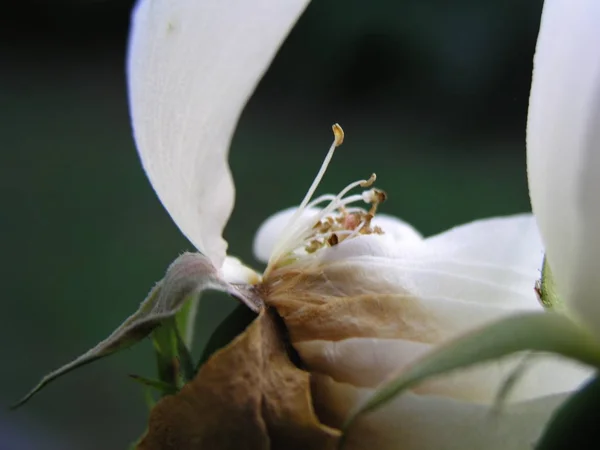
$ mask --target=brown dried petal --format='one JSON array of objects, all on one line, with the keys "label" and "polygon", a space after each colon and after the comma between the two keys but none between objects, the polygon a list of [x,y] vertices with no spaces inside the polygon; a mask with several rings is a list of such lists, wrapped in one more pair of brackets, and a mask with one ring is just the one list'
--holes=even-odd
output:
[{"label": "brown dried petal", "polygon": [[139,445],[137,450],[256,449],[325,449],[335,449],[340,435],[338,430],[323,425],[316,416],[312,404],[309,374],[297,368],[289,359],[277,320],[273,312],[263,310],[258,317],[245,331],[227,346],[213,355],[201,369],[195,379],[183,387],[177,395],[166,397],[160,401],[151,413],[148,432]]},{"label": "brown dried petal", "polygon": [[303,297],[299,293],[300,300],[294,300],[279,298],[267,298],[266,302],[277,310],[284,320],[289,332],[293,345],[305,341],[322,340],[337,341],[345,339],[360,337],[387,338],[400,338],[416,342],[430,343],[440,341],[444,324],[438,321],[417,298],[408,296],[388,295],[381,294],[340,297],[327,296],[326,301],[320,302],[319,296]]}]

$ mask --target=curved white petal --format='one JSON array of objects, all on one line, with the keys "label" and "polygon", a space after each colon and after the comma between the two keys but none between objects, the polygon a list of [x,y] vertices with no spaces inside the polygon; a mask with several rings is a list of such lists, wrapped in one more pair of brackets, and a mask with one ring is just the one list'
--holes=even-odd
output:
[{"label": "curved white petal", "polygon": [[372,220],[372,225],[380,227],[386,234],[392,237],[395,241],[400,242],[418,241],[422,239],[422,235],[411,225],[394,216],[378,213]]},{"label": "curved white petal", "polygon": [[[255,236],[253,246],[253,251],[256,259],[262,262],[267,263],[277,240],[297,209],[297,207],[291,207],[275,213],[261,224]],[[390,237],[398,242],[418,241],[422,239],[421,234],[413,227],[409,224],[396,217],[384,214],[377,214],[371,222],[373,226],[378,226]],[[321,210],[316,208],[306,208],[302,216],[299,220],[309,220],[316,215]]]},{"label": "curved white petal", "polygon": [[[531,213],[507,217],[482,220],[460,226],[428,239],[398,242],[386,235],[360,236],[319,251],[314,256],[280,269],[281,279],[274,271],[268,301],[283,316],[291,341],[309,370],[330,376],[338,381],[360,386],[374,387],[395,372],[401,370],[432,348],[474,329],[519,311],[542,309],[534,290],[535,281],[540,277],[543,251],[535,222]],[[520,364],[521,357],[515,357],[461,372],[455,376],[441,377],[421,386],[419,392],[479,403],[491,403],[503,383]],[[521,400],[575,389],[590,373],[588,369],[559,358],[536,356],[517,385],[510,399]]]},{"label": "curved white petal", "polygon": [[127,66],[131,114],[136,144],[145,170],[162,203],[186,237],[219,268],[225,256],[226,244],[221,235],[233,205],[234,189],[227,161],[228,150],[237,120],[246,102],[289,31],[307,4],[308,0],[237,0],[231,1],[209,0],[141,0],[134,11]]},{"label": "curved white petal", "polygon": [[223,280],[231,284],[255,285],[261,282],[261,276],[251,268],[245,265],[237,258],[229,256],[226,257],[219,273]]},{"label": "curved white petal", "polygon": [[547,249],[548,257],[559,293],[580,319],[593,328],[600,337],[600,280],[598,263],[600,255],[600,203],[597,196],[600,191],[600,55],[597,49],[600,38],[600,3],[596,0],[553,0],[545,2],[534,62],[534,69],[529,108],[527,136],[527,160],[529,185],[532,204]]},{"label": "curved white petal", "polygon": [[[349,431],[344,448],[351,450],[368,450],[372,449],[391,450],[464,450],[482,449],[491,450],[519,450],[532,448],[541,435],[548,420],[557,407],[567,398],[563,395],[543,397],[530,401],[508,405],[499,413],[494,413],[489,406],[445,398],[407,393],[395,399],[378,410],[359,418]],[[313,381],[316,412],[325,419],[328,425],[339,426],[353,408],[368,398],[372,393],[372,389],[358,389],[350,385],[335,382],[325,377],[318,377]]]},{"label": "curved white petal", "polygon": [[[393,242],[383,236],[361,236],[322,251],[321,256],[328,279],[339,284],[339,288],[348,295],[352,295],[351,289],[360,288],[363,292],[394,293],[404,292],[421,299],[441,299],[497,305],[504,308],[535,309],[540,308],[534,289],[535,281],[540,278],[540,270],[543,258],[543,249],[533,216],[528,214],[481,220],[457,227],[421,241]],[[349,283],[350,278],[360,275],[360,283]]]},{"label": "curved white petal", "polygon": [[[337,381],[365,387],[374,387],[389,378],[391,374],[400,372],[433,349],[434,345],[401,339],[363,338],[350,338],[337,341],[316,340],[300,342],[295,345],[304,363],[313,371],[330,376]],[[484,404],[492,404],[502,385],[519,366],[523,361],[523,356],[515,356],[496,361],[429,380],[417,387],[416,392],[422,394],[435,395]],[[592,371],[588,368],[560,357],[543,355],[527,359],[524,372],[510,393],[509,400],[514,401],[522,401],[556,393],[572,391],[588,378]]]}]

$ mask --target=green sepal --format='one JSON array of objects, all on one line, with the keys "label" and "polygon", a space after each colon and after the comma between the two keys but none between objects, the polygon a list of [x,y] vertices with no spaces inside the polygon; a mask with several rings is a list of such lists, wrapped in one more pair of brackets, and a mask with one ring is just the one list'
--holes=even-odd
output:
[{"label": "green sepal", "polygon": [[[173,318],[186,303],[197,299],[203,290],[213,289],[243,296],[236,287],[222,280],[208,258],[198,253],[185,253],[179,257],[170,265],[164,278],[152,290],[136,312],[127,319],[107,338],[74,360],[47,375],[28,393],[10,408],[14,409],[22,405],[49,383],[72,370],[124,349],[138,342],[155,330],[161,355],[164,360],[159,363],[159,371],[164,370],[161,374],[161,380],[176,379],[173,369],[174,360],[172,356],[176,353],[177,341],[170,342],[169,331],[159,326]],[[170,365],[160,366],[170,357]],[[190,322],[186,316],[186,322]],[[167,334],[163,338],[162,333]]]},{"label": "green sepal", "polygon": [[[129,377],[136,382],[142,385],[146,388],[151,388],[156,391],[157,391],[162,395],[171,395],[176,393],[177,389],[173,386],[162,381],[148,378],[142,376],[130,374]],[[153,408],[155,402],[148,402],[148,398],[149,390],[144,388],[145,394],[146,400],[150,410],[152,406]]]},{"label": "green sepal", "polygon": [[550,266],[546,257],[544,257],[542,269],[542,276],[536,285],[536,289],[540,302],[546,309],[560,311],[564,311],[564,304],[561,300],[556,290],[554,280]]}]

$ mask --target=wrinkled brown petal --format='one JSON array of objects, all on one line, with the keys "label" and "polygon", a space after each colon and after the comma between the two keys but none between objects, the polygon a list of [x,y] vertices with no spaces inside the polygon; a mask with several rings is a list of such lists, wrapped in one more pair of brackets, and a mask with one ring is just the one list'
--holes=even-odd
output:
[{"label": "wrinkled brown petal", "polygon": [[374,294],[343,297],[328,297],[326,302],[318,303],[313,299],[306,301],[267,299],[267,303],[276,309],[283,318],[288,329],[293,343],[316,340],[325,340],[336,341],[356,337],[401,338],[417,342],[431,343],[441,340],[440,324],[432,314],[415,297],[379,294]]},{"label": "wrinkled brown petal", "polygon": [[200,370],[195,379],[183,387],[177,395],[164,397],[151,412],[148,432],[138,446],[138,450],[257,449],[273,450],[278,449],[335,449],[340,435],[339,430],[323,425],[316,416],[312,404],[309,374],[297,368],[289,359],[275,312],[263,310],[258,317],[246,330],[226,347],[214,354]]}]

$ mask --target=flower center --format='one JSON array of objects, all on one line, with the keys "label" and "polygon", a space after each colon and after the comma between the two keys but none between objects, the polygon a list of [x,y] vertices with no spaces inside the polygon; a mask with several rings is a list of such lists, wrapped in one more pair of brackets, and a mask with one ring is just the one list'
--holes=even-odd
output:
[{"label": "flower center", "polygon": [[[367,179],[359,180],[349,184],[336,195],[330,194],[321,195],[312,201],[313,195],[323,177],[337,147],[342,144],[344,137],[344,132],[338,124],[333,124],[334,140],[324,160],[318,173],[299,207],[290,219],[276,243],[264,274],[265,278],[275,267],[294,261],[311,254],[323,248],[334,246],[345,240],[364,234],[383,234],[383,230],[377,226],[373,226],[371,222],[375,215],[378,205],[386,200],[386,194],[382,191],[371,187],[377,178],[374,173]],[[368,210],[351,205],[361,201],[371,205]],[[356,194],[350,194],[355,188],[363,188],[363,192]],[[314,212],[317,207],[321,208]]]}]

